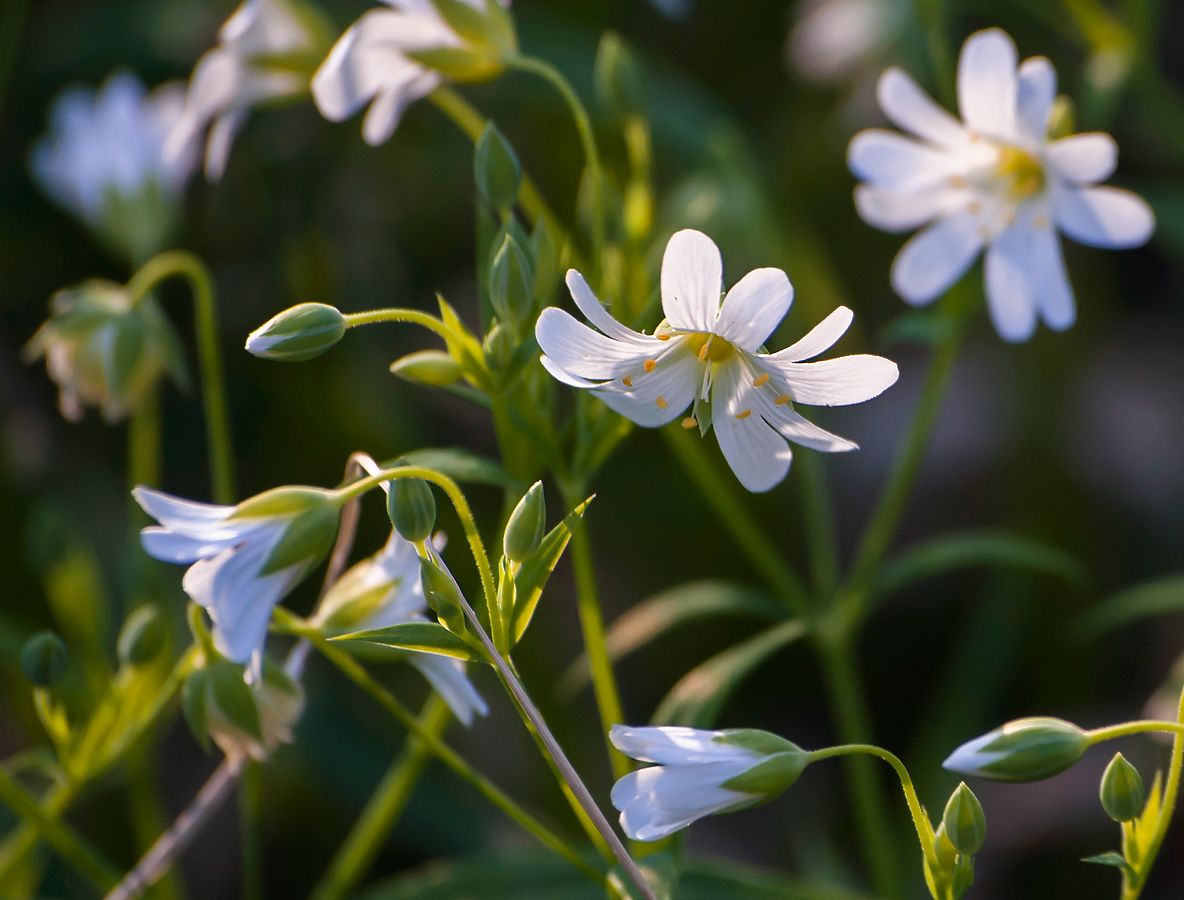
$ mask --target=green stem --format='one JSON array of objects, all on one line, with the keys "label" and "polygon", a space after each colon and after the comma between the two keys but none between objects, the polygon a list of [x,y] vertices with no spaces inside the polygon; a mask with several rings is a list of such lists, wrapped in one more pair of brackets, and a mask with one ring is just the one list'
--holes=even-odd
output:
[{"label": "green stem", "polygon": [[1178,735],[1184,735],[1184,724],[1175,722],[1156,720],[1139,720],[1091,730],[1086,733],[1091,746],[1122,737],[1147,733],[1168,733]]},{"label": "green stem", "polygon": [[827,483],[825,469],[818,454],[808,450],[798,454],[797,466],[801,480],[802,500],[802,511],[809,551],[812,580],[816,596],[820,598],[832,597],[838,582],[838,554],[833,511]]},{"label": "green stem", "polygon": [[[1159,815],[1152,838],[1144,849],[1144,855],[1139,869],[1140,873],[1139,885],[1144,883],[1166,836],[1176,806],[1184,763],[1184,731],[1177,731],[1173,742],[1167,778]],[[1184,723],[1184,691],[1182,691],[1177,710],[1177,723]]]},{"label": "green stem", "polygon": [[446,340],[452,339],[452,334],[439,318],[418,310],[395,308],[390,308],[343,314],[346,329],[359,326],[380,323],[407,323],[419,325],[435,333]]},{"label": "green stem", "polygon": [[172,250],[159,254],[143,266],[132,278],[127,287],[134,303],[145,296],[158,284],[173,277],[182,277],[189,283],[194,301],[195,330],[202,377],[203,404],[206,423],[212,494],[215,503],[232,504],[235,494],[233,480],[233,456],[218,332],[218,315],[212,280],[207,268],[197,256],[186,251]]},{"label": "green stem", "polygon": [[[30,827],[34,835],[42,838],[68,863],[100,891],[105,891],[119,882],[120,872],[59,818],[58,804],[42,804],[25,790],[8,772],[6,768],[0,765],[0,800]],[[3,883],[7,883],[10,868],[5,867]]]},{"label": "green stem", "polygon": [[238,797],[241,872],[240,877],[240,897],[244,900],[259,900],[263,895],[263,878],[260,842],[262,797],[262,770],[260,764],[252,761],[245,765],[240,775]]},{"label": "green stem", "polygon": [[536,75],[551,85],[561,96],[568,107],[578,132],[591,182],[592,200],[592,259],[598,266],[602,258],[606,232],[606,219],[603,192],[603,170],[594,134],[586,108],[574,89],[562,73],[547,61],[534,57],[516,56],[508,59],[507,64],[510,68]]}]

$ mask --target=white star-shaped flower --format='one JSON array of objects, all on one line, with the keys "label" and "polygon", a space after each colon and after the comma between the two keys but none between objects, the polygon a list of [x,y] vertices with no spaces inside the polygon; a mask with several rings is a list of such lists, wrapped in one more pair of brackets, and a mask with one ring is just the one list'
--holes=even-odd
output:
[{"label": "white star-shaped flower", "polygon": [[985,249],[985,282],[990,315],[999,334],[1008,341],[1026,341],[1034,332],[1038,318],[1057,331],[1070,327],[1076,318],[1074,296],[1065,272],[1057,231],[1081,243],[1102,248],[1134,247],[1147,241],[1155,226],[1148,203],[1129,191],[1097,186],[1115,171],[1118,147],[1109,135],[1089,132],[1049,141],[1047,129],[1056,92],[1056,75],[1048,59],[1036,56],[1019,64],[1015,44],[1003,30],[991,29],[970,36],[959,59],[957,88],[961,122],[942,109],[899,68],[885,71],[878,85],[879,103],[890,120],[913,136],[877,129],[863,131],[852,140],[848,157],[853,174],[867,182],[855,189],[856,205],[865,222],[894,233],[926,226],[903,247],[892,266],[893,288],[910,304],[925,304],[946,291]]},{"label": "white star-shaped flower", "polygon": [[897,365],[876,355],[855,355],[817,362],[804,362],[828,350],[844,333],[854,317],[848,308],[839,307],[797,343],[776,353],[764,353],[761,347],[789,310],[794,292],[785,272],[771,267],[752,271],[735,284],[722,300],[722,260],[717,246],[705,235],[692,229],[676,232],[667,245],[661,269],[661,297],[666,318],[653,335],[641,334],[617,322],[601,305],[580,273],[570,269],[566,281],[577,307],[599,332],[582,324],[563,310],[548,307],[540,316],[535,328],[544,367],[560,382],[594,391],[607,405],[641,426],[654,427],[669,423],[693,405],[693,415],[683,420],[684,427],[713,428],[724,456],[744,488],[756,492],[769,490],[787,475],[792,455],[787,441],[826,452],[855,450],[856,444],[813,425],[793,409],[795,404],[831,406],[858,403],[876,396],[898,379]]}]

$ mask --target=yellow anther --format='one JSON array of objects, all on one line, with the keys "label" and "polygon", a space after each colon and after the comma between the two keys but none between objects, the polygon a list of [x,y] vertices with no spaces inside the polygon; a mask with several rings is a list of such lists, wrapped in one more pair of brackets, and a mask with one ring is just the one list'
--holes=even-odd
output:
[{"label": "yellow anther", "polygon": [[644,361],[643,367],[646,373],[652,372],[656,366],[656,361],[652,359],[648,359]]},{"label": "yellow anther", "polygon": [[633,381],[631,376],[626,376],[622,378],[622,383],[625,387],[630,388],[633,386]]},{"label": "yellow anther", "polygon": [[667,402],[663,396],[658,396],[655,401],[658,408],[661,409],[666,409],[668,405]]},{"label": "yellow anther", "polygon": [[681,422],[682,428],[689,430],[695,428],[698,424],[696,420],[692,417],[685,417]]},{"label": "yellow anther", "polygon": [[753,382],[753,386],[758,388],[762,386],[767,383],[770,379],[769,374],[763,373],[755,378]]},{"label": "yellow anther", "polygon": [[1008,193],[1013,197],[1019,199],[1027,197],[1038,192],[1044,187],[1045,177],[1043,168],[1039,160],[1029,151],[1015,147],[1006,146],[999,148],[996,173],[1005,182]]},{"label": "yellow anther", "polygon": [[716,363],[721,363],[731,358],[734,352],[734,348],[730,342],[713,334],[701,332],[688,335],[690,349],[695,353],[700,361]]},{"label": "yellow anther", "polygon": [[751,415],[752,411],[751,409],[745,409],[735,414],[735,418],[739,420],[743,420],[747,418]]},{"label": "yellow anther", "polygon": [[657,339],[661,341],[667,341],[671,339],[671,334],[666,333],[656,335]]},{"label": "yellow anther", "polygon": [[966,208],[967,212],[973,215],[979,213],[982,208],[981,204],[977,201],[972,201],[967,204]]},{"label": "yellow anther", "polygon": [[709,344],[705,343],[699,350],[697,356],[700,361],[706,361],[709,353]]},{"label": "yellow anther", "polygon": [[781,394],[774,401],[776,405],[785,405],[790,402],[791,398],[788,394]]},{"label": "yellow anther", "polygon": [[958,188],[963,188],[967,186],[967,181],[965,177],[960,175],[954,175],[949,178],[948,182],[951,187]]}]

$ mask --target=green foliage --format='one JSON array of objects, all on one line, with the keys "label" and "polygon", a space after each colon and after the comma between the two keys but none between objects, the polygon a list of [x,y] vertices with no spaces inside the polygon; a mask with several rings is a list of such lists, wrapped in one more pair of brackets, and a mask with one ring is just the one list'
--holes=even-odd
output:
[{"label": "green foliage", "polygon": [[516,643],[522,639],[533,617],[545,586],[568,545],[573,531],[593,498],[589,497],[544,536],[532,553],[523,560],[515,577],[515,591],[516,597],[510,631],[512,643]]},{"label": "green foliage", "polygon": [[466,641],[439,623],[411,621],[375,629],[353,632],[333,637],[333,641],[375,644],[399,650],[422,652],[469,661],[480,659]]},{"label": "green foliage", "polygon": [[66,667],[68,659],[65,644],[55,632],[43,631],[32,636],[25,642],[20,655],[20,664],[25,677],[34,687],[43,688],[51,687],[59,681]]},{"label": "green foliage", "polygon": [[511,145],[496,125],[490,122],[477,140],[474,150],[474,174],[477,187],[481,195],[493,208],[503,211],[509,211],[516,202],[522,178],[521,166]]},{"label": "green foliage", "polygon": [[1086,637],[1093,637],[1142,619],[1174,614],[1184,610],[1184,575],[1172,575],[1129,587],[1106,598],[1080,617],[1075,627],[1078,633]]}]

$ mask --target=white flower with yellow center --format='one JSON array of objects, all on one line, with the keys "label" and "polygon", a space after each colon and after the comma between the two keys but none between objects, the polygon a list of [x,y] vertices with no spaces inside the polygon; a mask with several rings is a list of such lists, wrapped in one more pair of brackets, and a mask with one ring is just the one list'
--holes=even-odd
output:
[{"label": "white flower with yellow center", "polygon": [[897,380],[897,365],[879,356],[855,355],[817,362],[804,362],[828,350],[844,333],[854,317],[848,308],[839,307],[798,342],[774,354],[764,353],[761,347],[789,310],[794,292],[785,272],[773,268],[755,269],[736,283],[722,299],[722,260],[717,246],[705,235],[692,229],[676,232],[667,245],[661,269],[661,295],[665,318],[654,335],[641,334],[617,322],[601,305],[580,273],[570,269],[566,281],[577,307],[599,332],[585,326],[563,310],[548,307],[540,316],[535,328],[544,367],[562,383],[591,390],[613,409],[641,426],[655,427],[670,423],[693,405],[692,415],[682,420],[685,428],[713,429],[726,460],[744,487],[753,492],[767,491],[787,475],[792,455],[787,440],[823,452],[854,450],[857,445],[811,424],[794,409],[794,404],[832,406],[858,403],[876,396]]},{"label": "white flower with yellow center", "polygon": [[927,304],[949,289],[985,248],[985,277],[988,305],[996,330],[1006,341],[1026,341],[1034,332],[1038,318],[1057,331],[1070,327],[1075,319],[1075,299],[1065,272],[1057,231],[1081,243],[1102,248],[1134,247],[1147,241],[1154,228],[1154,217],[1147,203],[1130,191],[1097,186],[1115,171],[1118,150],[1110,135],[1089,132],[1049,141],[1049,119],[1056,93],[1056,75],[1048,59],[1036,56],[1019,64],[1015,44],[1005,32],[993,28],[970,36],[959,59],[957,89],[962,122],[938,107],[903,70],[888,69],[878,84],[879,103],[890,120],[913,137],[878,129],[863,131],[852,140],[848,157],[853,174],[867,182],[855,189],[856,205],[865,222],[894,233],[926,226],[903,247],[892,266],[891,280],[896,291],[910,304]]}]

